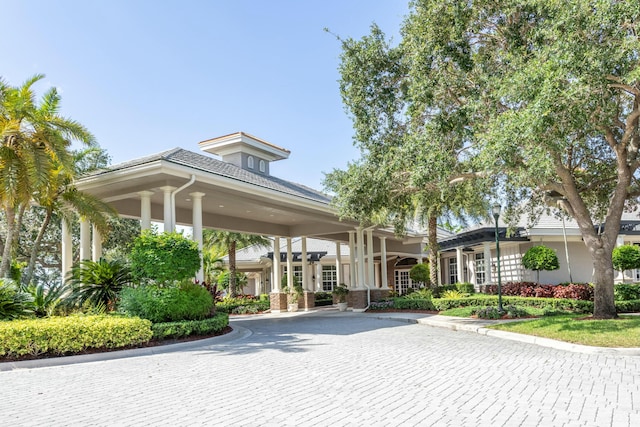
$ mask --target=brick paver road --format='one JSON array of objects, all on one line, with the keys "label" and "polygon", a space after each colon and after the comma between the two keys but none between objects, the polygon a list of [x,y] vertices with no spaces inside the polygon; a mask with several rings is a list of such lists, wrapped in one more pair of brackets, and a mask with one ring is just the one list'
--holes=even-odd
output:
[{"label": "brick paver road", "polygon": [[126,426],[156,425],[335,426],[393,426],[397,425],[476,426],[640,426],[640,357],[574,353],[475,334],[375,318],[371,316],[330,312],[287,317],[252,317],[232,323],[247,330],[239,339],[184,351],[79,364],[0,372],[0,426]]}]

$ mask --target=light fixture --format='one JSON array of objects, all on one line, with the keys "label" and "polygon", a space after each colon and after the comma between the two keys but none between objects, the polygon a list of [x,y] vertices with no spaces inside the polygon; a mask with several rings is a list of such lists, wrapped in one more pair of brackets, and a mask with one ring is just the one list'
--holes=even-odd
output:
[{"label": "light fixture", "polygon": [[505,312],[502,306],[501,281],[500,256],[498,222],[501,211],[501,205],[497,203],[492,206],[492,213],[495,223],[495,232],[496,248],[497,264],[498,286],[498,311],[501,313]]}]

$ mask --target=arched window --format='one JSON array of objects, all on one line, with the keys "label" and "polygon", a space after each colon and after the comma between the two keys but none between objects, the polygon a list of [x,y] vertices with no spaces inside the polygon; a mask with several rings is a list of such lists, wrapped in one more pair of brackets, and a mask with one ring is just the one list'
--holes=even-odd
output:
[{"label": "arched window", "polygon": [[259,168],[260,172],[265,173],[266,171],[266,164],[264,160],[260,160],[259,164]]},{"label": "arched window", "polygon": [[253,156],[248,156],[247,161],[247,167],[250,169],[254,169],[254,160]]}]

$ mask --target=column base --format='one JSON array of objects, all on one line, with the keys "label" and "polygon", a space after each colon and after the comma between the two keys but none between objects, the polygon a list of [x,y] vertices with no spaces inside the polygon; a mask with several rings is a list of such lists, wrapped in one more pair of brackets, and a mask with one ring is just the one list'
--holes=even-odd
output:
[{"label": "column base", "polygon": [[309,311],[314,308],[315,308],[315,293],[310,291],[304,291],[303,295],[301,299],[302,302],[301,307],[304,311]]},{"label": "column base", "polygon": [[275,292],[270,294],[270,308],[272,313],[277,313],[286,312],[288,308],[287,305],[287,293]]},{"label": "column base", "polygon": [[368,289],[351,289],[348,295],[348,301],[350,306],[352,306],[354,312],[364,312],[368,307]]}]

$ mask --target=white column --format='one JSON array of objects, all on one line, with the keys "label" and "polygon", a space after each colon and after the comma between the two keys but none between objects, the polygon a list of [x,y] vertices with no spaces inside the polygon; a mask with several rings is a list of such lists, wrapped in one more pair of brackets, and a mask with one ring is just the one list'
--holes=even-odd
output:
[{"label": "white column", "polygon": [[164,226],[164,231],[169,232],[174,232],[174,221],[172,216],[173,212],[171,201],[171,192],[176,189],[176,187],[170,186],[164,186],[159,188],[164,192],[163,206]]},{"label": "white column", "polygon": [[188,193],[192,200],[192,222],[193,228],[192,237],[195,242],[197,242],[201,260],[201,266],[199,270],[196,274],[196,279],[201,282],[204,280],[204,271],[202,263],[203,237],[202,207],[202,199],[206,193],[198,192]]},{"label": "white column", "polygon": [[316,265],[316,281],[315,285],[316,287],[316,291],[321,291],[323,290],[322,281],[322,265],[319,261]]},{"label": "white column", "polygon": [[99,232],[96,226],[94,224],[93,228],[92,241],[92,260],[95,262],[101,258],[102,254],[102,237]]},{"label": "white column", "polygon": [[357,287],[363,289],[365,284],[364,247],[364,233],[362,227],[357,227],[357,234],[356,245],[358,261],[357,262]]},{"label": "white column", "polygon": [[350,288],[357,288],[356,267],[356,259],[355,240],[354,242],[355,235],[355,231],[348,231],[349,237],[349,262],[350,284]]},{"label": "white column", "polygon": [[287,248],[287,285],[289,292],[293,292],[293,264],[292,243],[292,239],[289,237],[286,238]]},{"label": "white column", "polygon": [[437,268],[438,266],[437,273],[438,271],[437,278],[438,286],[442,286],[442,277],[443,273],[442,262],[441,254],[439,251],[437,254]]},{"label": "white column", "polygon": [[366,233],[367,235],[367,283],[366,283],[369,287],[374,288],[375,286],[375,268],[373,252],[373,229],[368,229]]},{"label": "white column", "polygon": [[151,191],[142,191],[137,193],[140,195],[141,201],[141,230],[147,230],[151,229],[151,197],[154,193]]},{"label": "white column", "polygon": [[456,254],[457,262],[456,264],[457,268],[457,272],[458,282],[460,283],[464,282],[463,255],[463,249],[462,247],[458,247],[457,249],[456,247]]},{"label": "white column", "polygon": [[387,262],[386,241],[386,237],[380,237],[381,257],[381,289],[388,289],[388,277]]},{"label": "white column", "polygon": [[85,219],[81,219],[80,224],[80,261],[87,260],[91,260],[91,227],[89,222]]},{"label": "white column", "polygon": [[279,236],[274,238],[273,259],[273,272],[272,290],[275,294],[281,291],[280,283],[281,279],[280,256],[280,240]]},{"label": "white column", "polygon": [[303,288],[305,290],[312,291],[313,289],[312,284],[311,286],[308,274],[307,248],[307,242],[306,237],[302,236],[301,239],[301,248],[302,266]]},{"label": "white column", "polygon": [[344,283],[342,268],[341,250],[341,246],[340,242],[336,242],[336,259],[335,263],[336,267],[336,280],[338,285],[342,283]]},{"label": "white column", "polygon": [[492,272],[491,246],[491,242],[483,242],[483,247],[485,267],[485,284],[493,283]]},{"label": "white column", "polygon": [[73,255],[72,250],[72,238],[71,231],[65,220],[62,220],[61,223],[61,240],[62,264],[61,268],[62,280],[64,282],[66,277],[72,266]]}]

